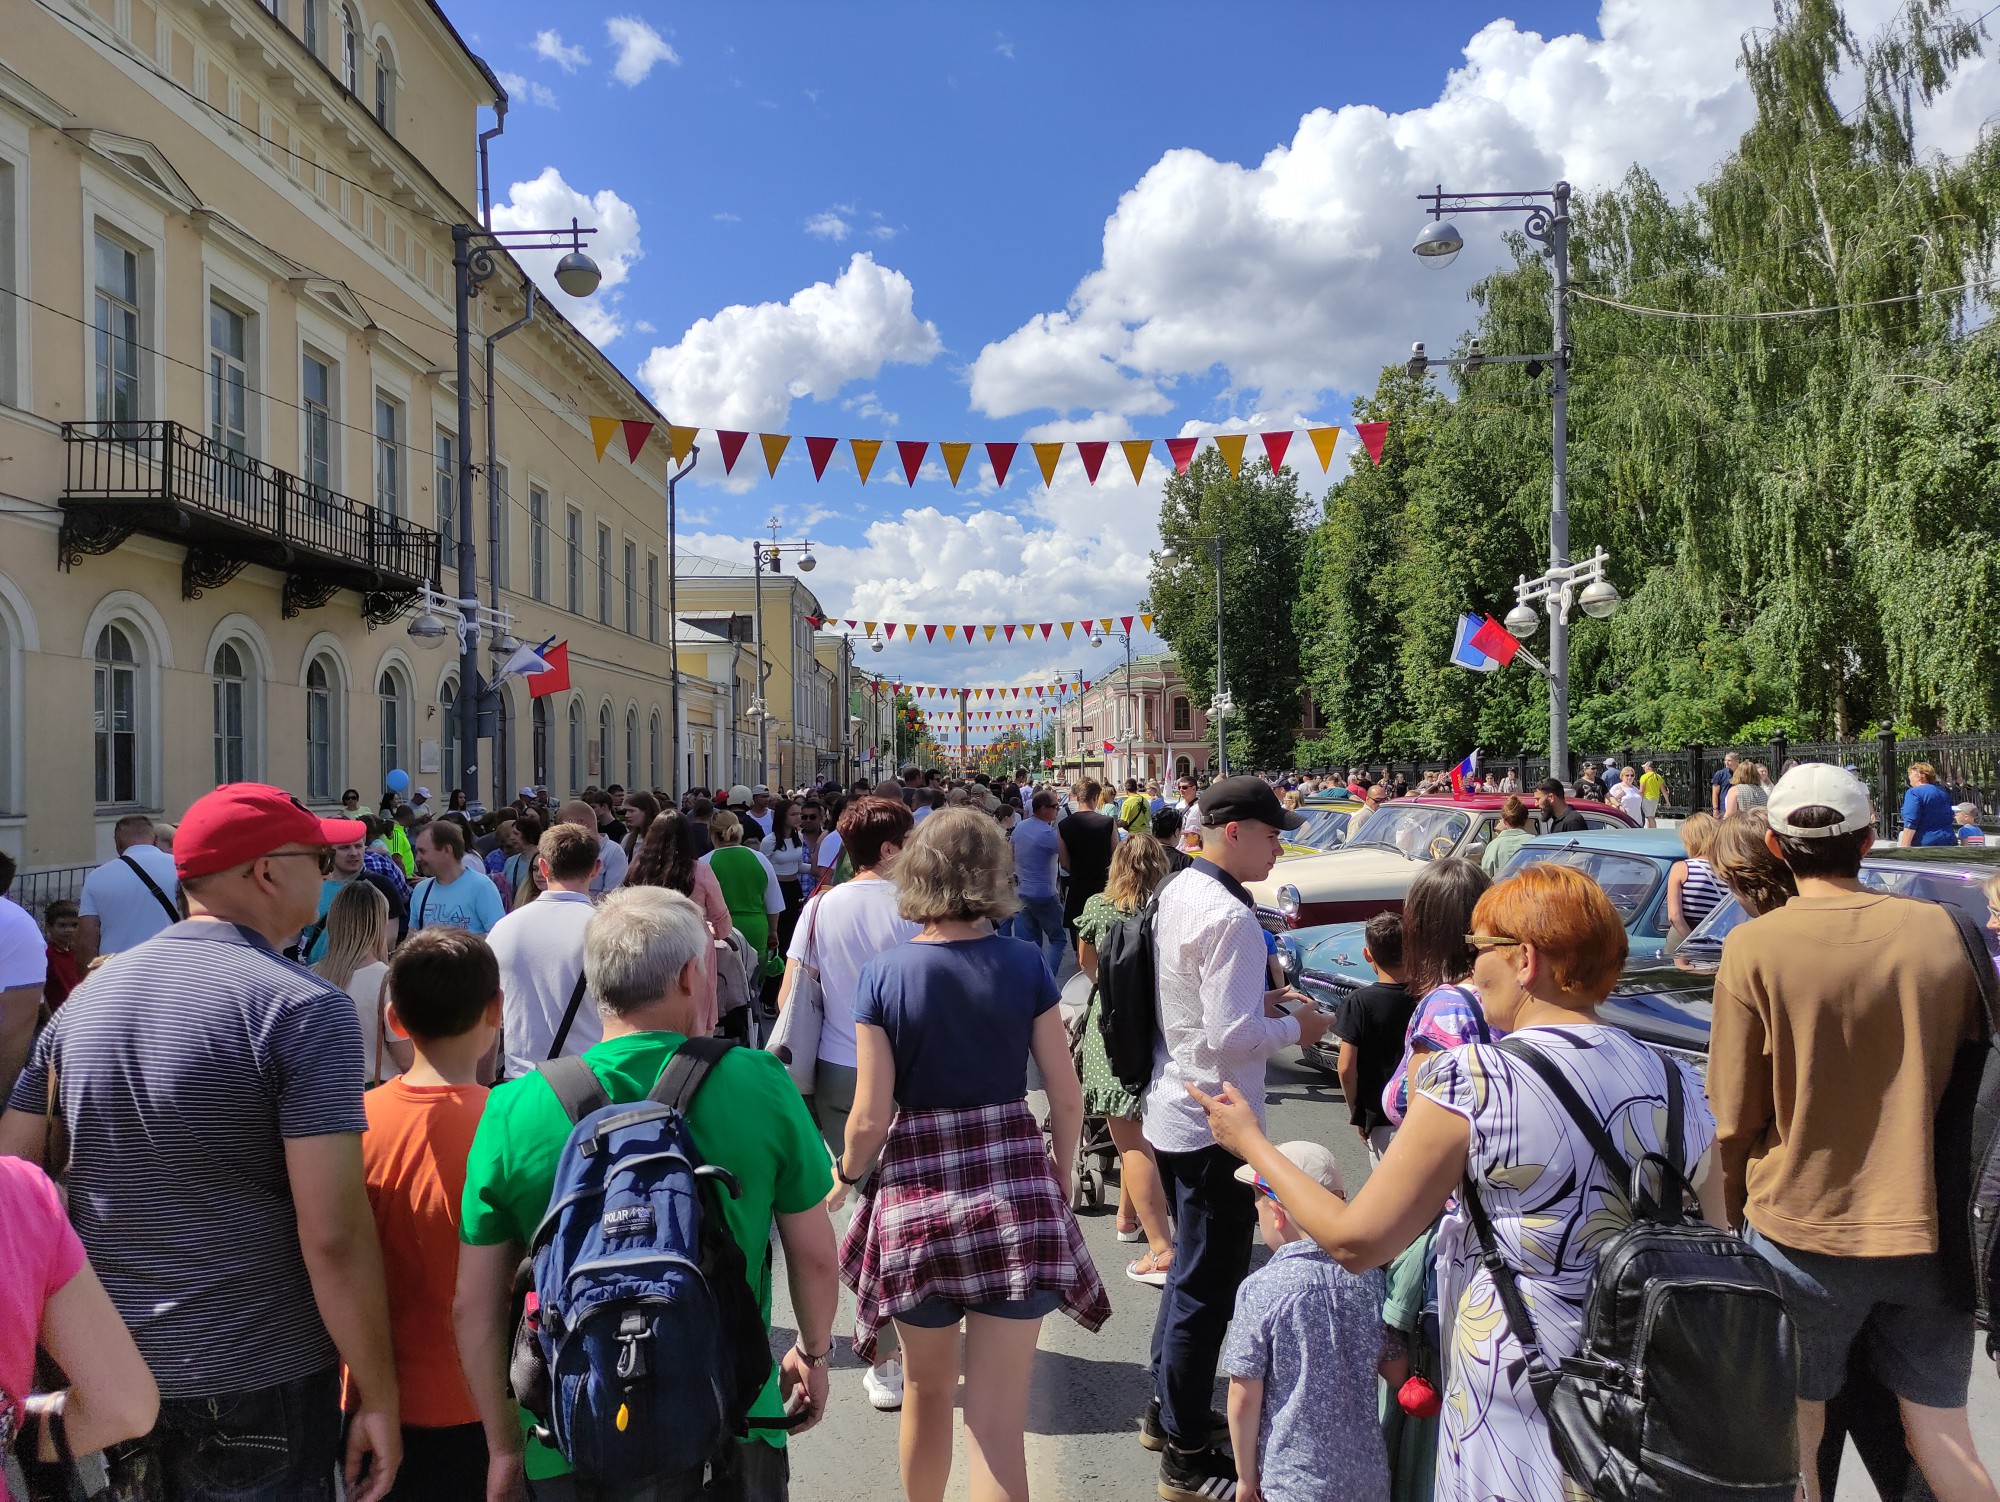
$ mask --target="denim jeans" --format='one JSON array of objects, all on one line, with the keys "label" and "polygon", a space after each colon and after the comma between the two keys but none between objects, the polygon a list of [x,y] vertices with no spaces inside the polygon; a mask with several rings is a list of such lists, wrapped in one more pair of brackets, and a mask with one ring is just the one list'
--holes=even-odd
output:
[{"label": "denim jeans", "polygon": [[1157,1313],[1152,1340],[1151,1367],[1161,1407],[1162,1426],[1177,1447],[1192,1450],[1209,1446],[1211,1401],[1219,1357],[1238,1288],[1248,1272],[1257,1217],[1253,1189],[1233,1178],[1240,1161],[1218,1145],[1188,1153],[1155,1153],[1175,1226],[1174,1257]]},{"label": "denim jeans", "polygon": [[1036,945],[1048,964],[1052,975],[1060,973],[1062,951],[1067,941],[1062,915],[1062,904],[1057,896],[1043,897],[1022,897],[1020,910],[1009,921],[1011,935]]},{"label": "denim jeans", "polygon": [[333,1502],[341,1452],[342,1419],[338,1368],[266,1388],[201,1397],[162,1398],[157,1425],[146,1442],[158,1455],[169,1495],[177,1502]]}]

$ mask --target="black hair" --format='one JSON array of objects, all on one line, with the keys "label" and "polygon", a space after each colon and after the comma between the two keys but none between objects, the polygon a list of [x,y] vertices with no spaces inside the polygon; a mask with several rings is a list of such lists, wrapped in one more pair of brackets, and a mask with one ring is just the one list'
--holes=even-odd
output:
[{"label": "black hair", "polygon": [[[1858,875],[1863,857],[1875,841],[1875,831],[1872,823],[1844,834],[1805,838],[1776,833],[1780,857],[1795,878],[1821,878],[1852,879]],[[1839,823],[1842,817],[1838,811],[1825,806],[1809,805],[1792,811],[1785,816],[1788,823],[1808,828],[1827,828]]]},{"label": "black hair", "polygon": [[1385,969],[1395,970],[1402,965],[1404,928],[1401,914],[1397,912],[1381,912],[1370,918],[1365,925],[1364,934],[1366,946],[1375,964]]}]

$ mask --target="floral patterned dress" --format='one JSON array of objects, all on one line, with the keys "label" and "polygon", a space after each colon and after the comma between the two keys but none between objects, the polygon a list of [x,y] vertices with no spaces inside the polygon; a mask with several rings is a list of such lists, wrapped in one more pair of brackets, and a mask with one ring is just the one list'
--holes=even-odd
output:
[{"label": "floral patterned dress", "polygon": [[[1469,1121],[1468,1166],[1495,1227],[1500,1253],[1514,1270],[1546,1355],[1552,1362],[1574,1353],[1580,1343],[1582,1302],[1602,1244],[1631,1220],[1624,1186],[1616,1186],[1548,1089],[1522,1064],[1494,1046],[1471,1044],[1426,1056],[1416,1071],[1416,1092]],[[1434,1489],[1438,1502],[1558,1502],[1578,1494],[1566,1481],[1527,1380],[1522,1354],[1480,1257],[1478,1238],[1461,1204],[1454,1199],[1443,1218],[1437,1242],[1438,1304],[1446,1374]],[[1700,1081],[1617,1028],[1589,1025],[1526,1028],[1514,1035],[1551,1059],[1596,1109],[1629,1160],[1662,1149],[1667,1117],[1665,1068],[1681,1069],[1685,1114],[1681,1161],[1695,1180],[1716,1133]]]},{"label": "floral patterned dress", "polygon": [[[1140,1099],[1121,1087],[1112,1069],[1098,1023],[1098,1001],[1094,984],[1083,1031],[1082,1075],[1085,1114],[1110,1118],[1138,1119],[1142,1113]],[[1096,946],[1102,942],[1114,923],[1127,915],[1100,892],[1087,899],[1074,925],[1078,939]]]}]

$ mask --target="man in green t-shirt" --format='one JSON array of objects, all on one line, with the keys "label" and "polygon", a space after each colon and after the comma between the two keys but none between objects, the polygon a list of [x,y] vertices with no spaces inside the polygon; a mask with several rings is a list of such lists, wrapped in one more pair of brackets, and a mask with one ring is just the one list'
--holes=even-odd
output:
[{"label": "man in green t-shirt", "polygon": [[[781,1419],[788,1401],[804,1403],[815,1422],[824,1409],[839,1275],[834,1230],[824,1202],[833,1186],[828,1158],[810,1114],[780,1060],[759,1050],[735,1049],[721,1059],[689,1109],[689,1133],[703,1160],[733,1173],[741,1193],[718,1198],[730,1229],[741,1246],[766,1325],[770,1316],[770,1233],[775,1219],[800,1334],[749,1411],[752,1418]],[[575,1496],[562,1456],[524,1436],[525,1424],[506,1392],[511,1285],[515,1269],[547,1210],[559,1158],[573,1126],[550,1086],[536,1073],[495,1087],[481,1119],[467,1165],[455,1331],[479,1409],[489,1449],[489,1496],[506,1494],[524,1469],[538,1502]],[[649,1092],[692,1026],[712,948],[700,909],[687,898],[661,888],[639,887],[617,890],[599,907],[585,936],[584,970],[603,1019],[603,1040],[583,1055],[613,1103],[637,1102]],[[723,1502],[784,1502],[788,1473],[783,1430],[757,1428],[739,1450],[735,1473],[711,1493]]]}]

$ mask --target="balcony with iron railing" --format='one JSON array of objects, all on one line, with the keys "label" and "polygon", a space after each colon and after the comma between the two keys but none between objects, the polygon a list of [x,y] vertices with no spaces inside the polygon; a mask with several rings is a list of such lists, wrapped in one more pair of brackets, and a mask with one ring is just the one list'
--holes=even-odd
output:
[{"label": "balcony with iron railing", "polygon": [[227,447],[178,421],[63,423],[67,460],[58,563],[67,570],[84,557],[110,553],[137,532],[184,544],[182,596],[191,600],[227,583],[247,565],[258,564],[284,572],[283,615],[326,604],[341,587],[362,593],[364,614],[371,624],[392,620],[412,603],[422,584],[439,579],[441,539],[435,531],[315,484]]}]

